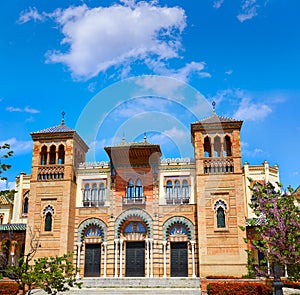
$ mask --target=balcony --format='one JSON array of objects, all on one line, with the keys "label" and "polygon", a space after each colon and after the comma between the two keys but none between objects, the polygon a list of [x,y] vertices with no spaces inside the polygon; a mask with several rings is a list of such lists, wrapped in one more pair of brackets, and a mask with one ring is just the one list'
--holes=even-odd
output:
[{"label": "balcony", "polygon": [[146,201],[146,196],[138,196],[132,197],[124,196],[126,197],[122,197],[122,204],[125,205],[145,205]]},{"label": "balcony", "polygon": [[38,174],[37,179],[40,181],[55,180],[59,180],[64,179],[64,166],[62,165],[43,165],[38,168]]},{"label": "balcony", "polygon": [[233,173],[234,171],[234,163],[232,158],[210,158],[204,160],[204,174],[216,174],[229,173]]},{"label": "balcony", "polygon": [[182,205],[189,204],[190,200],[190,198],[188,197],[183,197],[181,198],[166,198],[166,204],[169,205]]}]

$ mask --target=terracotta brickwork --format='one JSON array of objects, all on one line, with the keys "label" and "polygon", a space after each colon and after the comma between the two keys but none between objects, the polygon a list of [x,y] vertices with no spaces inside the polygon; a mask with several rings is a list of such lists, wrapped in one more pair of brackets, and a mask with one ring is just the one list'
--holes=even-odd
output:
[{"label": "terracotta brickwork", "polygon": [[[72,251],[78,277],[125,277],[129,276],[160,277],[180,276],[189,277],[204,277],[210,275],[240,276],[246,273],[247,259],[244,240],[246,233],[239,230],[239,226],[244,226],[247,215],[246,180],[241,160],[240,131],[243,122],[217,116],[215,113],[210,117],[192,124],[191,135],[195,153],[195,159],[161,159],[162,153],[159,145],[149,143],[145,137],[144,141],[131,143],[124,140],[118,145],[104,148],[108,155],[109,161],[89,163],[84,161],[88,148],[76,132],[63,124],[42,130],[31,134],[34,144],[32,159],[32,172],[29,186],[30,198],[27,222],[26,251],[30,250],[31,230],[39,237],[39,245],[36,257],[65,254]],[[277,171],[270,168],[270,175],[276,176]],[[251,169],[246,167],[249,175]]]}]

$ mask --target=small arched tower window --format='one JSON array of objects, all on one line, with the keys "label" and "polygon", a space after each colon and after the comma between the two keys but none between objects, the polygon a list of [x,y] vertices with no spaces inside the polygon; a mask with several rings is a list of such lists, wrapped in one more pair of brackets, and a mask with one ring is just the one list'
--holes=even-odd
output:
[{"label": "small arched tower window", "polygon": [[217,228],[226,228],[226,220],[225,211],[227,210],[227,206],[225,202],[223,200],[219,200],[215,203],[214,208],[214,209],[216,216],[216,222]]},{"label": "small arched tower window", "polygon": [[57,146],[53,145],[50,147],[49,160],[49,164],[55,164],[56,162],[56,147]]},{"label": "small arched tower window", "polygon": [[64,164],[65,162],[65,154],[64,145],[61,144],[59,147],[58,154],[58,164]]},{"label": "small arched tower window", "polygon": [[126,197],[129,198],[133,198],[134,196],[134,187],[133,180],[131,179],[129,179],[127,186],[126,193]]},{"label": "small arched tower window", "polygon": [[52,214],[49,212],[48,212],[45,217],[45,231],[52,231]]},{"label": "small arched tower window", "polygon": [[43,165],[47,165],[47,146],[44,145],[41,149],[40,158],[41,159],[40,164]]},{"label": "small arched tower window", "polygon": [[136,182],[135,192],[135,196],[138,197],[143,197],[143,188],[142,183],[140,179],[139,178]]},{"label": "small arched tower window", "polygon": [[217,227],[220,228],[225,228],[225,213],[223,208],[221,207],[220,206],[217,210]]},{"label": "small arched tower window", "polygon": [[231,141],[230,137],[227,134],[224,139],[224,155],[227,156],[232,156]]},{"label": "small arched tower window", "polygon": [[211,151],[211,144],[210,139],[207,135],[204,140],[204,157],[210,157],[212,156]]},{"label": "small arched tower window", "polygon": [[25,193],[23,203],[23,215],[27,215],[28,213],[28,209],[29,201],[28,194],[30,193],[26,192],[28,193]]},{"label": "small arched tower window", "polygon": [[53,220],[54,208],[50,205],[48,205],[43,211],[44,217],[45,215],[44,226],[44,230],[47,231],[52,231]]},{"label": "small arched tower window", "polygon": [[214,139],[214,157],[221,157],[221,141],[219,136],[216,136]]}]

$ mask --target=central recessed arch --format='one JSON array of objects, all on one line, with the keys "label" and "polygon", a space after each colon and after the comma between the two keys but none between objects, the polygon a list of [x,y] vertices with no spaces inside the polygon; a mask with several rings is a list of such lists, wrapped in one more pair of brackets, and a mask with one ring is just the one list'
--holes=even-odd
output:
[{"label": "central recessed arch", "polygon": [[122,224],[129,218],[132,217],[138,217],[144,221],[147,227],[148,237],[151,238],[153,237],[153,220],[151,216],[145,211],[141,209],[135,208],[131,208],[133,209],[129,209],[121,213],[117,218],[115,224],[115,238],[119,238],[120,236],[120,232]]}]

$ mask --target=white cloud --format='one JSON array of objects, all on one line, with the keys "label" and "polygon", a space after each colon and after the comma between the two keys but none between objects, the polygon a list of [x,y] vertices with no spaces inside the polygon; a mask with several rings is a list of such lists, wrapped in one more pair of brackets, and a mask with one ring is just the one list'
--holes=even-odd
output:
[{"label": "white cloud", "polygon": [[241,22],[251,19],[256,16],[258,15],[257,10],[259,6],[257,3],[257,0],[243,0],[242,2],[241,11],[237,16],[238,20]]},{"label": "white cloud", "polygon": [[237,110],[234,115],[235,118],[239,118],[244,120],[253,121],[262,120],[269,115],[272,111],[272,109],[267,105],[263,103],[255,103],[250,99],[246,97],[244,97],[241,102],[238,109]]},{"label": "white cloud", "polygon": [[6,190],[10,190],[15,188],[15,182],[9,182],[6,180],[0,180],[0,191]]},{"label": "white cloud", "polygon": [[224,74],[228,75],[232,75],[233,71],[233,70],[230,69],[224,72],[226,73]]},{"label": "white cloud", "polygon": [[9,112],[22,112],[34,114],[39,113],[40,111],[36,109],[31,108],[27,106],[23,109],[18,107],[9,106],[5,109]]},{"label": "white cloud", "polygon": [[238,89],[228,89],[220,91],[215,95],[210,99],[216,102],[217,105],[225,102],[230,104],[232,109],[236,109],[233,114],[232,117],[239,119],[250,121],[254,121],[261,120],[265,119],[272,111],[272,107],[261,100],[263,99],[257,99],[250,94],[242,90]]},{"label": "white cloud", "polygon": [[129,64],[134,60],[140,60],[144,61],[148,58],[160,61],[178,57],[178,52],[181,48],[180,35],[186,25],[186,18],[184,10],[178,7],[161,7],[145,2],[138,2],[131,6],[115,5],[107,7],[88,8],[85,4],[77,7],[70,7],[64,10],[60,9],[56,10],[53,14],[55,21],[61,26],[64,37],[61,44],[69,44],[69,51],[65,53],[57,51],[47,52],[48,62],[62,63],[67,65],[75,77],[80,78],[88,78],[93,77],[107,70],[112,67],[118,67]]},{"label": "white cloud", "polygon": [[261,149],[257,147],[255,148],[250,148],[249,143],[245,142],[241,142],[241,145],[243,156],[245,156],[249,158],[255,158],[261,156],[267,156],[267,153],[266,153]]},{"label": "white cloud", "polygon": [[14,137],[0,142],[0,145],[2,145],[6,143],[9,144],[11,149],[14,153],[14,155],[18,156],[19,155],[28,153],[32,151],[32,147],[33,145],[32,141],[19,141]]},{"label": "white cloud", "polygon": [[30,7],[30,8],[21,12],[19,17],[18,22],[19,24],[23,24],[28,22],[32,20],[37,21],[44,21],[46,17],[45,15],[40,14],[36,8],[34,7]]},{"label": "white cloud", "polygon": [[78,6],[71,6],[65,9],[58,9],[51,13],[44,13],[39,14],[36,8],[31,8],[20,15],[19,23],[24,23],[30,20],[43,20],[47,17],[53,19],[64,36],[60,44],[68,46],[68,51],[54,50],[46,52],[47,63],[61,63],[67,66],[75,79],[89,79],[109,70],[123,78],[128,77],[133,70],[131,65],[135,62],[143,63],[153,73],[164,75],[173,76],[186,81],[192,74],[196,74],[200,77],[210,77],[209,73],[203,72],[204,62],[191,62],[176,70],[168,68],[167,61],[180,58],[180,51],[182,50],[181,35],[186,26],[186,18],[185,11],[180,7],[159,6],[157,1],[144,1],[124,0],[119,4],[115,4],[108,7],[98,7],[90,8],[85,4]]},{"label": "white cloud", "polygon": [[225,0],[215,0],[213,6],[213,7],[217,9],[221,7],[224,1]]}]

